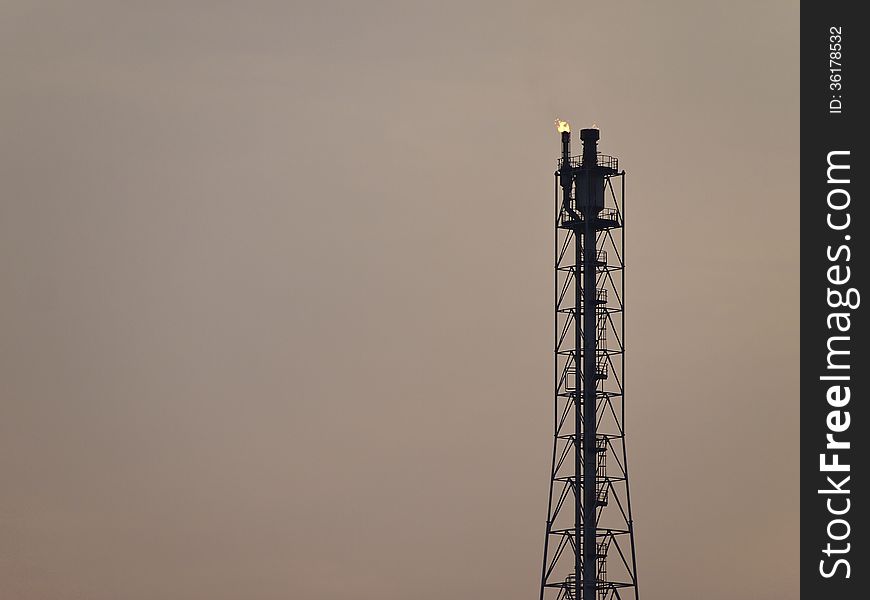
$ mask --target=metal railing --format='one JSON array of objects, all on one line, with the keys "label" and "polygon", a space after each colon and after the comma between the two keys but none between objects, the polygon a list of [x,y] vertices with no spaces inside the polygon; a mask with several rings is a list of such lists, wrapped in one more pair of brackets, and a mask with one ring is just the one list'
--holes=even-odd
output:
[{"label": "metal railing", "polygon": [[[603,154],[597,154],[597,162],[598,166],[618,171],[618,159],[612,156]],[[583,164],[583,156],[573,156],[568,158],[568,165],[575,168],[580,168]],[[558,164],[560,168],[564,165],[564,159],[559,159]]]},{"label": "metal railing", "polygon": [[609,208],[605,208],[599,212],[598,217],[599,220],[604,220],[613,221],[617,223],[621,222],[619,211],[617,209]]}]

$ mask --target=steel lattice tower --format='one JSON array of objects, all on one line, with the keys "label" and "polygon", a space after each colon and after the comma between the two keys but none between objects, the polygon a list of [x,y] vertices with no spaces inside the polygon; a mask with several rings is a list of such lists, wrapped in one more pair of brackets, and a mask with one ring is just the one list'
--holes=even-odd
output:
[{"label": "steel lattice tower", "polygon": [[597,153],[598,129],[581,129],[580,136],[583,143],[582,157],[570,156],[570,132],[567,123],[559,121],[563,151],[555,177],[555,385],[554,439],[548,512],[541,580],[540,599],[575,600],[637,599],[637,579],[625,443],[624,416],[624,171],[619,170],[617,158]]}]

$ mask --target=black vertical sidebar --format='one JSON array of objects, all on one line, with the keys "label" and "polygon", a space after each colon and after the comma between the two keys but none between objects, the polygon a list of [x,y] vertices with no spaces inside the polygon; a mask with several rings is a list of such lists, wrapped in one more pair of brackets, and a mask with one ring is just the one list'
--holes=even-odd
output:
[{"label": "black vertical sidebar", "polygon": [[817,0],[801,2],[800,49],[800,261],[801,390],[800,403],[801,595],[807,599],[857,600],[870,597],[870,557],[867,523],[870,471],[867,467],[866,448],[870,443],[870,412],[864,407],[870,400],[870,365],[866,351],[870,344],[867,313],[870,308],[870,289],[867,285],[870,260],[867,250],[870,225],[866,112],[870,110],[867,93],[869,21],[858,18],[860,2],[825,2]]}]

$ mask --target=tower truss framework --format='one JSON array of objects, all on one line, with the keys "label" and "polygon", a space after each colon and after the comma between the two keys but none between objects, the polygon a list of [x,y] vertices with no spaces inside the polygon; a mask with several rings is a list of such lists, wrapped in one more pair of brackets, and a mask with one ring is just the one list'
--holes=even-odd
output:
[{"label": "tower truss framework", "polygon": [[570,132],[562,131],[562,155],[555,176],[555,386],[554,435],[548,511],[541,577],[540,600],[637,600],[637,576],[625,438],[624,381],[624,322],[625,290],[624,224],[625,172],[619,170],[618,159],[597,153],[598,129],[582,129],[583,156],[570,156]]}]

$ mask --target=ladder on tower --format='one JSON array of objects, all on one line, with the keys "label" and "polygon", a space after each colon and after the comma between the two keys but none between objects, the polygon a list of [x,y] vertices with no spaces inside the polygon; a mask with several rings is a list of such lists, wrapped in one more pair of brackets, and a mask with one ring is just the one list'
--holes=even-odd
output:
[{"label": "ladder on tower", "polygon": [[608,374],[607,339],[608,313],[606,307],[599,305],[596,309],[596,379],[608,379]]},{"label": "ladder on tower", "polygon": [[596,473],[596,503],[600,508],[608,505],[608,483],[606,469],[607,438],[602,436],[596,439],[596,454],[597,458]]}]

